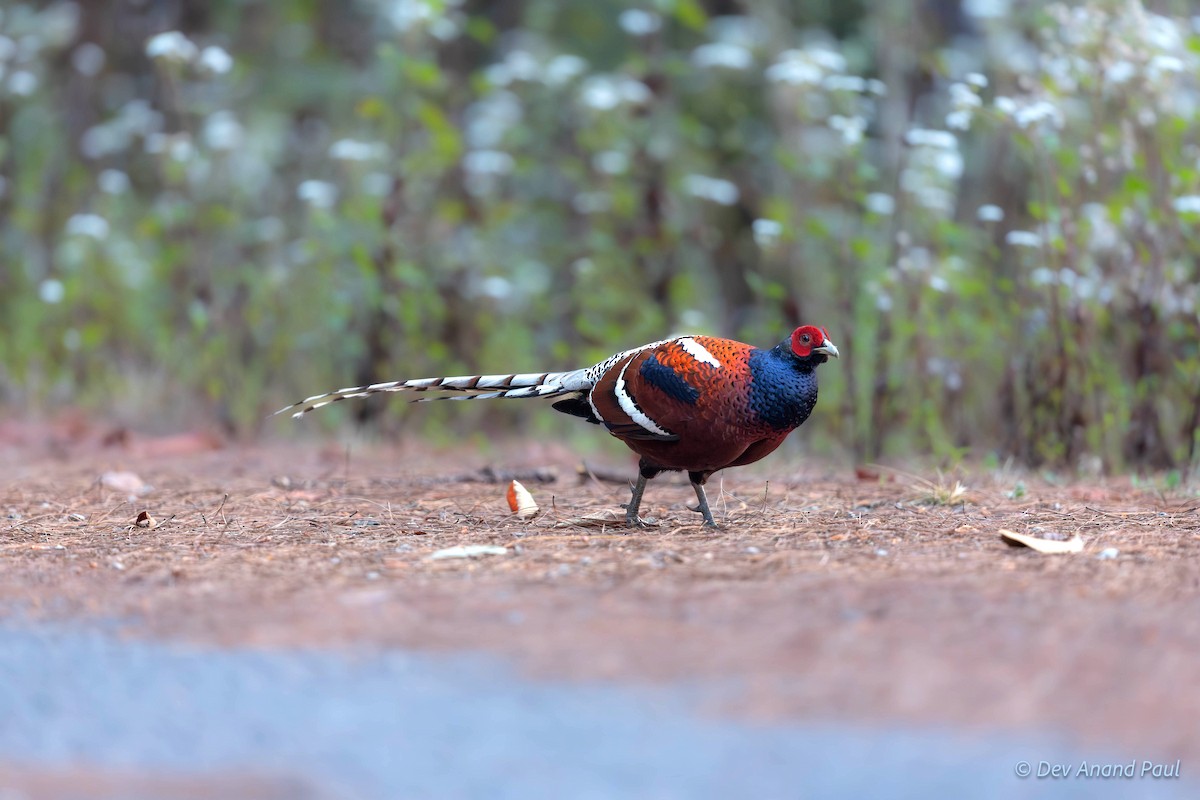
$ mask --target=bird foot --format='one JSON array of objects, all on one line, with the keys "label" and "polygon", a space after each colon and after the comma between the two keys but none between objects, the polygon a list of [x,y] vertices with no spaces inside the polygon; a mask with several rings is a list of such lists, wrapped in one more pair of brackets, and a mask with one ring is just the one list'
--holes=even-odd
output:
[{"label": "bird foot", "polygon": [[692,511],[700,514],[704,516],[703,526],[714,529],[715,530],[719,528],[711,514],[709,508],[698,506],[687,506],[688,509]]},{"label": "bird foot", "polygon": [[626,509],[625,522],[628,527],[645,528],[656,527],[660,524],[656,520],[643,519],[636,513],[636,509],[630,509],[630,504],[621,504],[621,507]]}]

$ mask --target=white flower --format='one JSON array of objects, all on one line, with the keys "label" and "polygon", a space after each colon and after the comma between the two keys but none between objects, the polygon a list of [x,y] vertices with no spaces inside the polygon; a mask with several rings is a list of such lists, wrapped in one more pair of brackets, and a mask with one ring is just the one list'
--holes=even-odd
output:
[{"label": "white flower", "polygon": [[983,74],[976,72],[971,72],[965,76],[964,81],[969,85],[979,89],[986,88],[988,85],[988,79]]},{"label": "white flower", "polygon": [[58,304],[64,299],[65,293],[65,288],[61,281],[56,279],[50,278],[42,281],[39,285],[38,294],[42,302],[49,304]]},{"label": "white flower", "polygon": [[220,75],[228,73],[234,65],[234,61],[227,51],[218,46],[207,46],[199,53],[198,66],[201,70],[214,75]]},{"label": "white flower", "polygon": [[1188,195],[1175,198],[1173,202],[1173,206],[1178,213],[1187,213],[1200,214],[1200,195]]},{"label": "white flower", "polygon": [[855,145],[862,141],[867,123],[866,119],[860,116],[847,117],[840,115],[832,115],[829,120],[829,125],[831,129],[839,131],[842,135],[844,143],[848,145]]},{"label": "white flower", "polygon": [[1042,240],[1039,234],[1030,231],[1018,230],[1011,230],[1006,236],[1005,242],[1012,246],[1019,247],[1040,248],[1042,244]]},{"label": "white flower", "polygon": [[909,145],[957,150],[957,138],[950,132],[937,130],[914,128],[909,130],[906,139]]},{"label": "white flower", "polygon": [[388,173],[380,172],[371,172],[362,177],[362,190],[369,195],[379,197],[386,196],[392,191],[395,181],[394,177]]},{"label": "white flower", "polygon": [[620,151],[610,150],[598,153],[594,155],[592,161],[595,168],[601,172],[612,175],[622,174],[628,169],[629,159],[627,155]]},{"label": "white flower", "polygon": [[543,77],[548,86],[558,86],[568,82],[587,70],[588,65],[585,60],[577,56],[569,54],[560,54],[551,59],[545,67]]},{"label": "white flower", "polygon": [[995,109],[1006,116],[1012,116],[1017,110],[1016,101],[1009,97],[1005,96],[997,96],[994,101]]},{"label": "white flower", "polygon": [[480,281],[480,294],[496,300],[502,300],[507,298],[513,294],[513,285],[510,280],[501,276],[490,276]]},{"label": "white flower", "polygon": [[970,16],[982,19],[999,19],[1007,16],[1010,10],[1011,0],[963,0],[962,11]]},{"label": "white flower", "polygon": [[513,157],[506,152],[494,150],[475,150],[467,153],[463,160],[464,171],[472,175],[478,176],[506,174],[511,172],[515,163]]},{"label": "white flower", "polygon": [[216,151],[232,151],[241,145],[243,138],[243,128],[233,113],[227,110],[222,110],[212,113],[205,121],[203,131],[203,138],[208,147]]},{"label": "white flower", "polygon": [[685,177],[683,183],[685,191],[694,196],[722,205],[733,205],[740,199],[740,193],[736,185],[728,180],[697,174],[692,174]]},{"label": "white flower", "polygon": [[38,86],[38,79],[35,74],[27,70],[19,70],[12,73],[8,81],[8,87],[12,94],[18,96],[30,96],[35,92]]},{"label": "white flower", "polygon": [[948,179],[958,179],[962,175],[964,163],[961,154],[956,151],[942,151],[937,153],[932,162],[935,169]]},{"label": "white flower", "polygon": [[465,112],[465,128],[467,144],[476,149],[492,149],[501,143],[507,131],[520,122],[524,113],[519,98],[513,92],[506,90],[498,90],[490,93],[480,100],[468,106]]},{"label": "white flower", "polygon": [[764,75],[768,81],[796,85],[812,85],[819,84],[825,75],[825,70],[813,61],[807,52],[798,50],[787,50],[780,54],[776,62],[765,70]]},{"label": "white flower", "polygon": [[401,33],[407,32],[419,24],[427,21],[432,18],[433,12],[430,3],[425,0],[392,0],[390,9],[387,16],[393,27]]},{"label": "white flower", "polygon": [[661,18],[658,14],[640,9],[627,9],[619,14],[618,21],[620,27],[632,36],[647,36],[660,30],[662,22]]},{"label": "white flower", "polygon": [[1030,276],[1032,284],[1040,286],[1050,285],[1056,283],[1059,275],[1047,267],[1040,267],[1032,271]]},{"label": "white flower", "polygon": [[1058,108],[1048,101],[1042,100],[1020,109],[1013,114],[1013,119],[1020,128],[1028,128],[1043,120],[1051,120],[1058,126],[1062,125],[1063,120],[1062,115]]},{"label": "white flower", "polygon": [[641,105],[653,98],[649,88],[643,83],[634,79],[622,76],[617,77],[601,75],[596,75],[587,79],[581,87],[580,94],[583,103],[593,109],[601,111],[612,110],[625,103],[633,105]]},{"label": "white flower", "polygon": [[451,41],[458,37],[461,32],[460,24],[453,18],[446,16],[442,16],[433,20],[430,24],[428,29],[431,36],[440,41],[445,42]]},{"label": "white flower", "polygon": [[1185,71],[1185,64],[1182,59],[1175,56],[1165,55],[1160,54],[1152,58],[1148,65],[1148,71],[1151,75],[1155,75],[1163,73],[1180,73]]},{"label": "white flower", "polygon": [[535,57],[527,51],[518,49],[509,52],[501,62],[491,65],[484,70],[485,78],[493,85],[500,87],[507,86],[515,82],[531,82],[539,78],[540,66]]},{"label": "white flower", "polygon": [[929,278],[929,287],[940,293],[947,293],[950,289],[950,285],[946,278],[939,275],[931,275]]},{"label": "white flower", "polygon": [[771,29],[759,19],[745,15],[730,14],[711,17],[707,25],[707,30],[713,41],[735,44],[751,49],[768,43],[773,35]]},{"label": "white flower", "polygon": [[969,130],[972,118],[972,114],[966,109],[952,111],[945,116],[945,123],[948,128],[954,130]]},{"label": "white flower", "polygon": [[692,61],[695,66],[702,68],[716,67],[739,71],[748,69],[753,63],[753,56],[749,50],[739,45],[721,42],[714,42],[699,46],[692,52]]},{"label": "white flower", "polygon": [[827,76],[822,80],[821,84],[827,91],[841,91],[857,93],[865,92],[868,86],[867,81],[861,77],[852,75],[844,75],[837,74]]},{"label": "white flower", "polygon": [[110,227],[108,221],[99,215],[86,213],[72,215],[67,221],[64,230],[67,235],[74,235],[87,237],[100,241],[108,237]]},{"label": "white flower", "polygon": [[572,206],[575,211],[582,214],[600,213],[608,210],[611,206],[611,197],[605,192],[582,192],[575,195],[572,199]]},{"label": "white flower", "polygon": [[816,64],[828,72],[843,72],[847,66],[845,58],[842,54],[824,45],[817,45],[806,50],[809,58]]},{"label": "white flower", "polygon": [[72,66],[83,76],[92,77],[98,74],[103,68],[106,62],[106,55],[104,49],[92,42],[86,42],[81,44],[72,52],[71,57]]},{"label": "white flower", "polygon": [[781,224],[774,220],[761,218],[753,221],[752,226],[753,236],[757,245],[761,248],[766,249],[774,245],[782,234],[783,228]]},{"label": "white flower", "polygon": [[991,204],[980,205],[975,214],[980,221],[989,222],[998,222],[1003,220],[1005,215],[1003,209],[997,205]]},{"label": "white flower", "polygon": [[144,148],[147,153],[156,154],[166,154],[175,161],[182,162],[189,160],[195,152],[189,134],[185,132],[179,132],[172,134],[167,134],[160,132],[153,132],[146,137]]},{"label": "white flower", "polygon": [[301,182],[297,188],[297,197],[301,200],[316,208],[327,209],[333,207],[338,197],[338,188],[333,184],[325,181],[310,179]]},{"label": "white flower", "polygon": [[878,192],[874,192],[867,195],[864,200],[864,205],[869,212],[883,216],[892,215],[895,209],[895,201],[892,195]]},{"label": "white flower", "polygon": [[161,59],[165,61],[179,63],[188,63],[195,59],[198,53],[197,46],[180,31],[168,31],[153,36],[146,42],[145,49],[146,55],[152,59]]},{"label": "white flower", "polygon": [[950,85],[949,92],[951,102],[955,108],[975,108],[981,106],[982,100],[973,88],[966,83],[956,82]]},{"label": "white flower", "polygon": [[507,69],[512,80],[529,82],[535,80],[539,75],[541,68],[536,58],[526,50],[516,49],[507,54],[503,63]]},{"label": "white flower", "polygon": [[348,138],[344,138],[333,143],[329,149],[329,156],[335,160],[352,161],[362,162],[385,157],[387,153],[385,146],[379,142],[366,142]]},{"label": "white flower", "polygon": [[1104,71],[1104,78],[1110,84],[1119,86],[1130,80],[1136,73],[1136,67],[1130,61],[1122,60],[1109,65]]},{"label": "white flower", "polygon": [[609,110],[614,109],[621,103],[621,96],[612,80],[597,76],[585,82],[581,90],[581,97],[585,105],[597,110]]},{"label": "white flower", "polygon": [[130,181],[126,173],[115,169],[105,169],[97,176],[97,183],[101,191],[105,193],[114,195],[121,194],[128,190],[130,185]]}]

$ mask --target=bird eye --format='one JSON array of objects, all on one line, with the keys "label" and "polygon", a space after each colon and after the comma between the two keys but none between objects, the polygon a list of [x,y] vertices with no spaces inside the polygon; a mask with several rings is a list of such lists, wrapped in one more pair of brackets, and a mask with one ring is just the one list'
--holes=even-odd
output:
[{"label": "bird eye", "polygon": [[801,340],[803,343],[807,343],[811,341],[811,338],[809,334],[804,334],[801,336]]}]

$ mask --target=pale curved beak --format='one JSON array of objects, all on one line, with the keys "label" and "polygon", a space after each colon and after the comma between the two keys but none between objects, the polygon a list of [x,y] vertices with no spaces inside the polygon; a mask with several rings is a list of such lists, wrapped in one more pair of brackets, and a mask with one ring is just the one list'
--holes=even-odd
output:
[{"label": "pale curved beak", "polygon": [[836,358],[840,358],[839,352],[836,346],[829,340],[825,339],[819,347],[813,348],[812,352],[825,354]]}]

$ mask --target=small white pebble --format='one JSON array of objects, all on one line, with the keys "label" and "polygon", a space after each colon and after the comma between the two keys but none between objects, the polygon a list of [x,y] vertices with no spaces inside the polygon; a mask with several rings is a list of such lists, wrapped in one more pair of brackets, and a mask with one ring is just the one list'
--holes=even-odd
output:
[{"label": "small white pebble", "polygon": [[1110,547],[1104,549],[1098,554],[1097,558],[1101,560],[1108,560],[1117,558],[1119,555],[1119,549]]},{"label": "small white pebble", "polygon": [[759,547],[753,546],[749,546],[745,548],[745,552],[749,554],[759,554],[761,551]]},{"label": "small white pebble", "polygon": [[888,550],[883,548],[875,549],[875,554],[880,557],[885,557],[889,555]]}]

